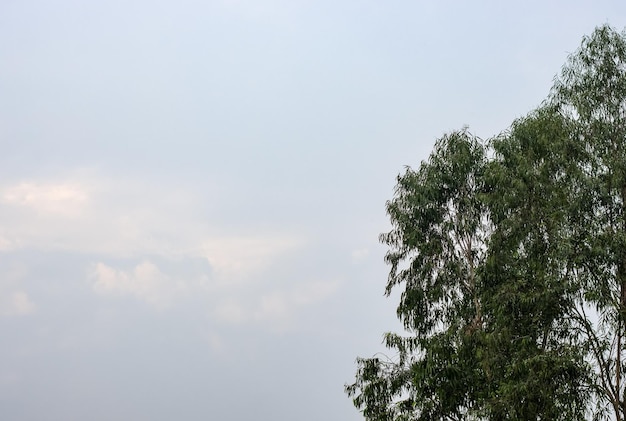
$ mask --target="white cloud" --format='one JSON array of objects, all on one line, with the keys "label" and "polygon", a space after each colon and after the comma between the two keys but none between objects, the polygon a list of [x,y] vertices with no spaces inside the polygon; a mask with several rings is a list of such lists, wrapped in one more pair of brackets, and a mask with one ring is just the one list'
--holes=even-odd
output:
[{"label": "white cloud", "polygon": [[261,324],[275,332],[281,333],[296,328],[299,314],[306,308],[319,304],[334,294],[337,290],[339,283],[334,281],[316,282],[302,283],[294,286],[271,290],[248,296],[231,297],[219,303],[214,310],[214,315],[220,322],[230,324]]},{"label": "white cloud", "polygon": [[4,189],[2,193],[2,202],[5,204],[28,208],[39,213],[50,214],[54,214],[64,216],[77,216],[85,205],[88,199],[88,193],[84,187],[77,183],[47,183],[23,182]]},{"label": "white cloud", "polygon": [[293,302],[297,305],[309,305],[323,300],[332,295],[337,291],[339,284],[337,281],[329,281],[327,282],[312,282],[303,285],[292,292],[292,296]]},{"label": "white cloud", "polygon": [[215,314],[218,320],[232,324],[240,324],[245,322],[248,320],[249,316],[246,311],[242,304],[233,299],[227,299],[216,306],[215,310]]},{"label": "white cloud", "polygon": [[12,241],[7,238],[3,236],[0,236],[0,252],[4,251],[8,251],[16,249],[17,247]]},{"label": "white cloud", "polygon": [[239,237],[227,237],[205,240],[202,247],[203,254],[215,270],[218,280],[231,283],[236,283],[254,276],[266,268],[278,258],[298,246],[299,242],[295,238],[278,235]]},{"label": "white cloud", "polygon": [[297,236],[280,232],[240,234],[219,229],[220,222],[203,213],[203,196],[211,195],[211,200],[219,201],[218,193],[210,189],[200,194],[185,186],[109,179],[92,175],[80,175],[46,183],[33,180],[0,186],[0,252],[19,248],[97,254],[102,256],[143,259],[147,256],[158,256],[170,259],[201,257],[207,259],[213,270],[213,281],[228,286],[258,278],[263,271],[303,242]]},{"label": "white cloud", "polygon": [[222,336],[214,332],[212,332],[207,335],[207,341],[210,348],[215,352],[220,354],[224,354],[226,350],[226,344]]},{"label": "white cloud", "polygon": [[254,315],[255,319],[269,324],[272,329],[280,331],[290,330],[295,326],[298,312],[304,308],[322,302],[336,291],[338,286],[338,282],[314,282],[299,285],[295,288],[283,290],[277,290],[261,296],[257,309]]},{"label": "white cloud", "polygon": [[260,301],[257,305],[257,309],[254,315],[257,320],[265,321],[269,321],[273,324],[278,324],[282,327],[291,327],[292,322],[290,314],[293,309],[292,307],[295,303],[290,294],[284,291],[274,291],[260,297]]},{"label": "white cloud", "polygon": [[[134,182],[130,180],[117,180],[82,174],[46,182],[36,180],[0,185],[0,249],[31,248],[42,250],[57,250],[86,253],[97,253],[118,256],[138,256],[148,254],[174,254],[187,247],[194,246],[190,239],[194,236],[192,224],[198,229],[202,221],[190,216],[193,209],[192,197],[177,189]],[[199,248],[199,240],[194,247]]]},{"label": "white cloud", "polygon": [[29,295],[25,290],[22,284],[28,273],[28,268],[22,265],[17,264],[13,264],[7,268],[4,268],[0,274],[0,316],[23,316],[32,314],[36,312],[37,307]]},{"label": "white cloud", "polygon": [[95,292],[102,295],[130,295],[149,303],[159,308],[164,308],[170,305],[174,296],[184,288],[181,284],[177,284],[171,279],[159,270],[157,266],[148,261],[144,261],[136,266],[132,271],[127,271],[119,270],[102,263],[97,263],[93,271],[92,276],[94,280],[93,287]]},{"label": "white cloud", "polygon": [[352,261],[356,263],[356,262],[360,262],[365,260],[369,255],[369,249],[363,248],[365,249],[357,249],[352,251],[351,254]]},{"label": "white cloud", "polygon": [[[109,297],[133,297],[161,310],[193,295],[205,301],[213,317],[226,324],[262,323],[279,325],[294,316],[300,306],[305,306],[327,293],[319,285],[279,288],[289,261],[306,241],[296,234],[278,231],[255,231],[246,227],[230,232],[220,227],[220,221],[205,212],[207,197],[213,202],[220,202],[219,190],[204,191],[200,194],[185,186],[110,179],[92,174],[79,174],[61,179],[45,181],[29,180],[0,185],[0,252],[15,249],[57,251],[97,256],[90,270],[90,279],[94,293]],[[163,270],[165,262],[183,262],[206,258],[207,266],[192,274],[174,269]],[[22,296],[9,307],[13,313],[33,311],[32,303]],[[134,261],[136,265],[129,267],[118,267],[109,263],[121,259]]]},{"label": "white cloud", "polygon": [[8,292],[4,292],[1,300],[0,298],[0,313],[4,316],[22,316],[34,313],[37,308],[26,292],[19,290],[16,291]]}]

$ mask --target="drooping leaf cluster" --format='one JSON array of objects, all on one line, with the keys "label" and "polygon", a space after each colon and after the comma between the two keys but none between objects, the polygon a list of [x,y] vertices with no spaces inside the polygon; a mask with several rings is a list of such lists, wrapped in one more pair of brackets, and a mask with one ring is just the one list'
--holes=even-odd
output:
[{"label": "drooping leaf cluster", "polygon": [[389,249],[385,259],[391,268],[385,292],[402,290],[397,312],[406,334],[385,333],[384,342],[393,357],[359,358],[356,380],[345,388],[367,420],[544,420],[601,419],[611,412],[618,421],[626,419],[626,386],[624,354],[626,334],[626,35],[605,26],[598,28],[567,61],[545,105],[513,123],[507,131],[485,143],[464,129],[439,138],[430,157],[416,170],[409,168],[398,177],[394,198],[386,204],[393,230],[380,236]]},{"label": "drooping leaf cluster", "polygon": [[495,156],[486,173],[487,199],[493,231],[490,237],[486,263],[483,268],[481,291],[485,314],[489,316],[483,331],[484,341],[478,350],[482,356],[482,363],[491,368],[489,377],[490,395],[483,403],[488,409],[487,418],[501,420],[567,420],[584,418],[588,396],[585,392],[588,372],[582,351],[577,345],[576,335],[572,333],[569,314],[575,295],[567,263],[562,257],[569,252],[567,220],[569,202],[568,175],[571,160],[561,153],[571,140],[571,131],[566,122],[553,109],[543,108],[512,124],[510,132],[491,141]]},{"label": "drooping leaf cluster", "polygon": [[391,267],[386,292],[390,293],[393,288],[404,285],[397,313],[405,328],[412,336],[404,337],[394,334],[385,335],[386,346],[398,352],[396,361],[388,361],[377,358],[360,360],[356,383],[347,387],[348,393],[355,396],[355,403],[364,410],[366,418],[372,420],[437,419],[445,416],[462,420],[475,404],[468,390],[479,383],[480,372],[472,360],[471,331],[479,328],[482,322],[480,304],[477,295],[477,269],[483,262],[485,253],[484,246],[488,228],[485,224],[485,205],[479,197],[486,159],[484,145],[467,131],[459,131],[439,139],[431,156],[416,172],[409,168],[399,177],[394,200],[386,204],[394,229],[380,238],[391,248],[385,259]]},{"label": "drooping leaf cluster", "polygon": [[576,196],[570,207],[570,223],[572,251],[568,258],[575,275],[571,280],[579,290],[578,304],[573,310],[573,317],[581,334],[581,345],[587,349],[596,374],[591,385],[596,393],[598,402],[610,408],[616,420],[626,420],[626,389],[624,355],[626,341],[626,158],[626,32],[618,33],[608,26],[598,27],[591,37],[585,37],[580,48],[571,56],[557,79],[549,101],[573,127],[576,141],[577,158],[570,174],[570,185]]}]

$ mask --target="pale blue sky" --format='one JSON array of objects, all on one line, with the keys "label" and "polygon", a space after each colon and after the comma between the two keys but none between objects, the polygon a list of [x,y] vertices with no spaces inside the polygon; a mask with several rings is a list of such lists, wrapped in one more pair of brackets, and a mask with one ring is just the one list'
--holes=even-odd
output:
[{"label": "pale blue sky", "polygon": [[382,332],[397,329],[394,300],[382,298],[387,273],[377,235],[388,228],[383,204],[392,197],[395,178],[405,165],[418,166],[440,135],[466,125],[484,139],[496,134],[543,100],[566,57],[595,26],[608,23],[621,30],[626,24],[626,3],[616,1],[482,2],[231,0],[199,1],[5,1],[0,2],[0,333],[0,418],[10,420],[275,420],[361,420],[342,388],[355,375],[355,358],[381,351]]}]

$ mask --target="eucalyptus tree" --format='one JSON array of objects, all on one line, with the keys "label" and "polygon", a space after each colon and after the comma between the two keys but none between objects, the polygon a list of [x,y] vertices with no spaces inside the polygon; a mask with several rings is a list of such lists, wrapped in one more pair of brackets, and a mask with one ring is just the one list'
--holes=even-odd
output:
[{"label": "eucalyptus tree", "polygon": [[[407,332],[405,336],[387,332],[384,343],[393,355],[359,359],[355,382],[345,388],[367,420],[559,420],[582,419],[591,412],[596,420],[613,414],[616,421],[626,420],[626,36],[605,25],[596,29],[569,58],[557,79],[546,106],[513,123],[509,130],[486,144],[464,129],[439,138],[429,160],[399,176],[394,198],[386,204],[393,229],[380,238],[390,248],[385,258],[390,267],[386,295],[396,288],[403,289],[397,313]],[[596,411],[589,411],[590,402],[597,402]]]},{"label": "eucalyptus tree", "polygon": [[574,315],[596,370],[596,377],[593,385],[597,392],[600,405],[608,404],[618,421],[626,420],[626,380],[625,376],[626,320],[626,85],[626,32],[619,33],[606,25],[596,29],[591,36],[585,37],[579,49],[571,55],[556,80],[550,99],[571,122],[576,129],[576,140],[571,149],[576,155],[576,167],[569,175],[575,199],[571,201],[570,211],[571,241],[574,246],[568,260],[580,288],[580,293]]},{"label": "eucalyptus tree", "polygon": [[483,326],[483,312],[478,289],[478,270],[484,263],[489,228],[485,205],[480,196],[486,159],[485,145],[465,129],[447,135],[438,140],[428,161],[422,163],[417,171],[407,168],[405,173],[398,177],[394,198],[386,204],[393,230],[381,236],[381,241],[390,247],[385,259],[391,268],[386,288],[387,296],[395,288],[403,288],[397,314],[410,336],[386,333],[385,345],[395,353],[390,357],[376,357],[358,360],[358,369],[355,382],[345,388],[367,420],[460,420],[471,419],[480,413],[476,397],[484,384],[484,373],[479,364],[475,350],[476,334]]},{"label": "eucalyptus tree", "polygon": [[584,419],[589,398],[588,387],[588,368],[570,323],[570,311],[575,301],[576,285],[572,283],[566,256],[570,255],[568,214],[570,183],[569,174],[573,159],[562,151],[570,149],[572,127],[552,108],[541,108],[514,122],[509,131],[492,140],[494,159],[488,164],[485,175],[486,200],[493,228],[485,264],[482,271],[481,300],[486,317],[482,342],[479,348],[480,360],[487,374],[488,393],[482,401],[489,419],[500,420],[561,420]]},{"label": "eucalyptus tree", "polygon": [[417,171],[409,169],[399,177],[394,199],[386,205],[393,229],[380,239],[391,248],[385,257],[391,268],[386,290],[388,296],[393,288],[404,287],[397,313],[409,336],[387,333],[384,344],[394,352],[393,358],[381,357],[359,359],[356,381],[345,389],[368,420],[561,420],[582,419],[586,408],[585,380],[586,368],[579,350],[571,341],[566,318],[572,298],[572,292],[566,275],[561,240],[565,231],[564,207],[568,199],[561,185],[566,182],[558,152],[569,133],[559,115],[546,110],[541,110],[513,124],[511,131],[492,141],[492,149],[465,130],[453,133],[438,140],[430,157]]}]

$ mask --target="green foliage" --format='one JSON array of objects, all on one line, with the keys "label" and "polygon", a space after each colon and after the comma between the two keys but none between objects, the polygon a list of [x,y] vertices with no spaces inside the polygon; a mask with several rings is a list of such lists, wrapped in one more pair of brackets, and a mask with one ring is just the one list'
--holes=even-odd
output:
[{"label": "green foliage", "polygon": [[[596,29],[590,37],[584,38],[582,45],[570,58],[557,79],[550,100],[575,129],[576,150],[580,151],[574,164],[569,171],[572,199],[569,209],[571,254],[568,258],[573,274],[571,282],[579,288],[580,296],[573,315],[581,334],[582,346],[589,350],[590,360],[596,369],[593,385],[599,402],[612,407],[617,420],[626,419],[626,390],[624,378],[624,363],[626,296],[626,177],[626,149],[624,143],[626,136],[626,33],[618,33],[606,25]],[[596,321],[590,320],[584,308],[594,309]]]},{"label": "green foliage", "polygon": [[484,144],[465,129],[439,138],[428,161],[398,177],[394,198],[386,204],[393,229],[380,238],[389,248],[385,261],[391,266],[385,294],[396,288],[403,289],[397,312],[407,336],[387,332],[384,343],[394,357],[359,359],[356,380],[345,388],[367,420],[566,420],[586,418],[605,419],[609,407],[618,421],[626,419],[626,387],[624,353],[626,345],[626,121],[626,35],[603,25],[583,40],[581,48],[568,58],[545,106],[514,122],[508,131]]},{"label": "green foliage", "polygon": [[567,238],[568,170],[570,163],[561,153],[570,140],[570,129],[564,120],[551,109],[540,109],[514,123],[509,133],[493,140],[495,159],[489,164],[486,177],[490,215],[494,228],[490,240],[487,261],[481,274],[484,311],[489,316],[483,331],[485,336],[483,364],[489,366],[491,394],[485,403],[490,419],[554,420],[581,419],[585,411],[587,396],[584,392],[584,385],[587,380],[587,368],[580,349],[573,341],[568,317],[574,295],[566,260],[562,257],[568,254]]},{"label": "green foliage", "polygon": [[396,359],[360,359],[356,382],[345,389],[368,420],[507,419],[570,419],[580,417],[585,409],[582,385],[586,372],[580,352],[563,340],[567,335],[564,322],[571,296],[558,259],[563,211],[567,198],[559,192],[560,183],[564,182],[563,170],[555,171],[555,162],[545,158],[548,151],[558,151],[555,139],[565,141],[569,132],[557,114],[539,110],[535,115],[515,123],[511,132],[491,142],[495,159],[487,160],[487,146],[465,130],[445,136],[437,142],[428,162],[423,162],[418,171],[408,170],[398,178],[395,197],[386,206],[394,229],[380,238],[390,247],[386,259],[391,268],[386,291],[388,295],[394,287],[404,287],[396,313],[410,336],[386,333],[384,344],[398,355]]},{"label": "green foliage", "polygon": [[393,334],[385,335],[386,346],[399,354],[394,361],[375,358],[360,360],[356,383],[345,388],[369,420],[405,420],[463,419],[472,412],[474,404],[470,390],[481,383],[481,369],[474,361],[471,331],[477,329],[482,321],[476,286],[476,271],[484,259],[486,233],[484,204],[480,198],[482,174],[486,160],[484,145],[466,131],[458,131],[439,139],[428,162],[424,162],[418,171],[408,170],[398,178],[395,198],[386,204],[393,228],[391,232],[381,235],[381,240],[391,248],[385,258],[391,269],[386,290],[388,295],[394,287],[404,286],[397,313],[405,328],[415,336],[405,337]]}]

